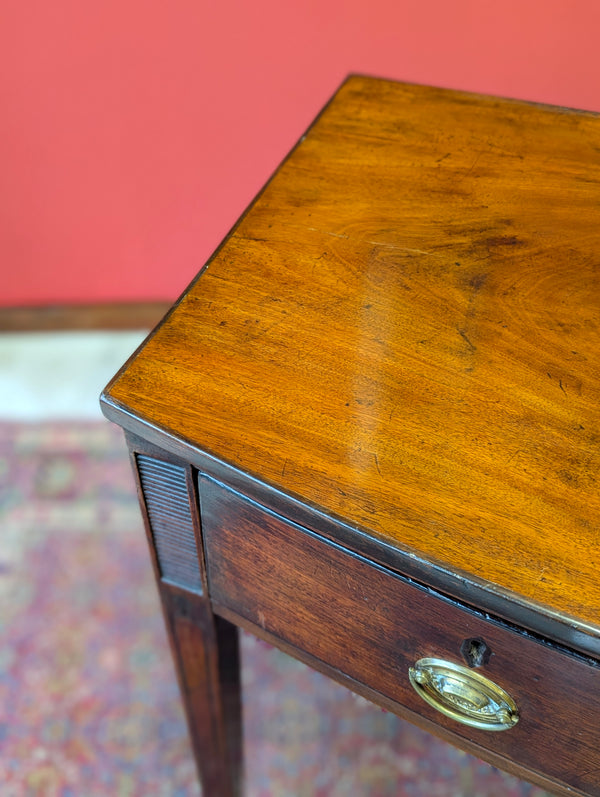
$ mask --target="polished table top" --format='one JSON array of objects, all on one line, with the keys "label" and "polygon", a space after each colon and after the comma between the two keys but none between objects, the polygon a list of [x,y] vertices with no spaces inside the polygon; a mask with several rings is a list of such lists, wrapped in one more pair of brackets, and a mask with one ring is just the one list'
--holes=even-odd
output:
[{"label": "polished table top", "polygon": [[327,512],[400,556],[430,583],[583,652],[600,653],[600,499],[597,486],[600,432],[600,117],[591,114],[352,76],[318,118],[173,311],[105,393],[105,412],[134,430],[155,427],[202,450],[311,507]]}]

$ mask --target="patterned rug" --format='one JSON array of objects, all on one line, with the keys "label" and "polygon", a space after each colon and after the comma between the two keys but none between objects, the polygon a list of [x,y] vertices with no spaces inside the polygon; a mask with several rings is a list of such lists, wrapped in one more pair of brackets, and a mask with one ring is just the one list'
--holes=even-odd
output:
[{"label": "patterned rug", "polygon": [[[200,794],[155,589],[126,453],[119,430],[104,422],[81,424],[0,424],[0,797],[142,797],[189,797]],[[242,638],[247,797],[542,797],[547,793],[501,773],[379,709],[247,634]]]}]

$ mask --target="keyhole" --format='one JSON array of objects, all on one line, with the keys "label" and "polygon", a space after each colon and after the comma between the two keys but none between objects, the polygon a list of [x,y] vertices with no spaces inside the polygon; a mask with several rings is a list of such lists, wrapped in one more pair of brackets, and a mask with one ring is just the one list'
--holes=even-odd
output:
[{"label": "keyhole", "polygon": [[488,645],[481,638],[468,638],[463,641],[460,650],[465,661],[470,668],[476,668],[484,665],[488,662],[492,652]]}]

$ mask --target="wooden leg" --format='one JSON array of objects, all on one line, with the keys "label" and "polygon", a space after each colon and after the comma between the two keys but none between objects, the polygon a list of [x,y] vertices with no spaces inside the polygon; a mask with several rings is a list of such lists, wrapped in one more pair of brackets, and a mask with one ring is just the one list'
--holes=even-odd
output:
[{"label": "wooden leg", "polygon": [[241,792],[242,768],[240,667],[237,627],[212,614],[204,563],[196,474],[191,467],[133,435],[127,435],[128,442],[150,549],[188,722],[192,744],[203,788],[204,797],[239,797]]},{"label": "wooden leg", "polygon": [[169,633],[188,720],[193,747],[205,797],[237,797],[241,794],[242,764],[241,701],[238,629],[227,621],[213,615],[208,600],[163,584],[161,589]]}]

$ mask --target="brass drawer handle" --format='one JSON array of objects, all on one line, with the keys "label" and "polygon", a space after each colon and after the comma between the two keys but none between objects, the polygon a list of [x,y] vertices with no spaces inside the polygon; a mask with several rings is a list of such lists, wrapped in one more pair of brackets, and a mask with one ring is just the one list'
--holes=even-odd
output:
[{"label": "brass drawer handle", "polygon": [[509,694],[493,682],[480,674],[454,663],[434,658],[422,658],[414,666],[409,668],[409,676],[411,683],[419,695],[428,703],[443,714],[468,726],[489,731],[497,731],[509,729],[517,723],[519,718],[517,706]]}]

